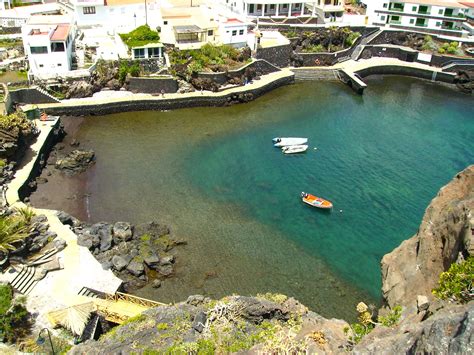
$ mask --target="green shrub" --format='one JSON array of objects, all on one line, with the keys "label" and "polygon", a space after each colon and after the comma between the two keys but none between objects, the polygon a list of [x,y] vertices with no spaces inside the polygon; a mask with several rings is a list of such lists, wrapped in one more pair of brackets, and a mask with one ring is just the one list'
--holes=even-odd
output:
[{"label": "green shrub", "polygon": [[466,303],[474,299],[473,293],[474,273],[474,257],[470,256],[464,261],[460,263],[453,263],[448,270],[448,271],[441,273],[438,284],[438,287],[432,290],[432,293],[437,297],[444,300],[448,299],[457,303]]},{"label": "green shrub", "polygon": [[391,327],[395,325],[399,322],[401,315],[402,311],[402,307],[398,305],[397,305],[390,311],[388,315],[384,316],[379,316],[378,318],[378,322],[382,325],[386,327]]},{"label": "green shrub", "polygon": [[362,35],[358,32],[350,32],[348,35],[348,36],[345,41],[345,45],[349,47],[353,45],[353,44],[356,40],[356,39],[360,37]]},{"label": "green shrub", "polygon": [[6,166],[7,165],[7,161],[4,159],[0,159],[0,168],[2,168]]},{"label": "green shrub", "polygon": [[9,342],[13,342],[25,336],[29,330],[30,325],[29,322],[29,313],[25,306],[25,299],[24,297],[13,299],[13,291],[10,285],[0,285],[0,341]]},{"label": "green shrub", "polygon": [[124,34],[119,34],[124,43],[130,48],[136,47],[143,46],[150,43],[159,43],[160,37],[158,32],[151,30],[148,25],[144,25],[138,27],[132,31],[128,33]]},{"label": "green shrub", "polygon": [[325,48],[320,44],[316,45],[311,45],[303,49],[304,52],[311,53],[317,53],[326,52]]},{"label": "green shrub", "polygon": [[138,77],[140,73],[140,67],[138,61],[132,62],[134,63],[130,65],[128,61],[124,60],[120,62],[119,66],[118,79],[121,85],[123,85],[126,80],[127,75],[129,74],[134,77]]}]

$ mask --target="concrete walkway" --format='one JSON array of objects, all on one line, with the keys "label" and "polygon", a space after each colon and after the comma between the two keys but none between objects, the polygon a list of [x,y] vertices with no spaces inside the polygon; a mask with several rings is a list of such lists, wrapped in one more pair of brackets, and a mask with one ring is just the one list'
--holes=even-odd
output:
[{"label": "concrete walkway", "polygon": [[124,102],[137,101],[148,101],[177,100],[185,98],[202,97],[221,97],[236,93],[234,94],[244,93],[249,90],[254,89],[261,88],[277,80],[294,76],[293,72],[288,68],[284,68],[279,71],[262,76],[259,80],[256,80],[251,83],[244,86],[240,86],[217,92],[203,91],[204,92],[196,91],[184,94],[176,93],[168,93],[163,96],[154,96],[150,94],[138,94],[118,92],[121,94],[116,94],[112,91],[109,96],[103,92],[100,93],[99,97],[93,97],[63,100],[59,103],[55,103],[32,105],[25,105],[21,107],[25,111],[32,109],[37,106],[41,109],[55,108],[60,107],[92,106],[102,104]]},{"label": "concrete walkway", "polygon": [[[65,240],[67,244],[66,248],[56,254],[62,269],[49,272],[43,279],[39,281],[29,294],[27,300],[27,308],[33,313],[38,314],[36,327],[51,327],[46,318],[46,313],[69,306],[86,302],[92,299],[77,294],[84,287],[110,294],[115,294],[123,281],[116,277],[111,270],[104,270],[101,265],[93,256],[88,249],[77,244],[77,237],[68,225],[63,225],[56,215],[57,211],[33,208],[36,215],[46,215],[49,230],[57,234],[57,238]],[[57,120],[44,122],[36,121],[40,133],[24,159],[24,161],[16,172],[13,179],[8,185],[6,198],[11,207],[16,208],[27,207],[24,203],[20,201],[19,191],[29,180],[36,166],[41,158],[40,152],[58,123],[58,118]],[[7,272],[0,274],[0,281],[11,282],[16,274]]]}]

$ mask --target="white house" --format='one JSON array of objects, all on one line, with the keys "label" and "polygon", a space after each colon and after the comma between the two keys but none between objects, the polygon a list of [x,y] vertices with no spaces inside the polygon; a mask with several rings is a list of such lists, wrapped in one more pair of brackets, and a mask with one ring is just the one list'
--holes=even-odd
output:
[{"label": "white house", "polygon": [[151,28],[155,28],[161,23],[160,4],[159,0],[69,0],[74,9],[74,14],[78,27],[84,27],[94,25],[99,25],[104,27],[113,28],[120,32],[128,32],[141,25],[148,24]]},{"label": "white house", "polygon": [[32,16],[22,27],[22,36],[25,53],[28,59],[29,67],[29,77],[44,79],[51,78],[71,70],[75,35],[75,27],[71,17],[67,16]]},{"label": "white house", "polygon": [[290,17],[318,17],[321,22],[341,21],[344,11],[343,0],[314,0],[310,1],[278,0],[219,0],[221,4],[232,10],[249,18],[264,17],[273,17],[277,18]]},{"label": "white house", "polygon": [[242,47],[246,45],[248,40],[248,27],[247,23],[236,18],[219,17],[219,26],[220,40],[222,44],[226,44],[231,45],[235,47]]},{"label": "white house", "polygon": [[469,7],[455,0],[382,0],[369,3],[369,7],[374,7],[367,12],[372,14],[370,20],[372,24],[382,26],[389,26],[389,27],[452,36],[463,36],[467,35],[467,31],[463,30],[463,24],[467,21],[466,17]]},{"label": "white house", "polygon": [[460,2],[461,4],[466,6],[468,8],[465,13],[467,20],[467,21],[463,23],[464,28],[468,31],[471,36],[474,36],[474,0],[469,1],[464,1]]},{"label": "white house", "polygon": [[[28,19],[32,16],[41,15],[45,15],[60,14],[61,10],[59,5],[56,3],[49,3],[45,4],[27,6],[23,6],[12,8],[8,8],[8,7],[0,12],[0,27],[20,27],[27,22]],[[0,3],[7,7],[4,3],[0,1]]]}]

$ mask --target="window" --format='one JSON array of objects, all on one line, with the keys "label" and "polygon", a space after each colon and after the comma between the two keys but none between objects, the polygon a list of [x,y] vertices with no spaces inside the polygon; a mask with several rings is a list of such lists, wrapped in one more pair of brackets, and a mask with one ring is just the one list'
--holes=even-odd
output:
[{"label": "window", "polygon": [[60,63],[58,63],[57,66],[60,67],[63,65]]},{"label": "window", "polygon": [[39,65],[40,69],[41,68],[45,66],[42,64]]},{"label": "window", "polygon": [[387,8],[388,4],[386,3],[384,3],[383,6],[383,8]]},{"label": "window", "polygon": [[250,4],[249,7],[249,13],[254,13],[254,4]]},{"label": "window", "polygon": [[443,9],[439,9],[438,14],[441,15],[443,14]]},{"label": "window", "polygon": [[208,36],[213,36],[213,30],[208,30]]},{"label": "window", "polygon": [[262,9],[262,5],[258,4],[257,5],[257,11],[261,11]]},{"label": "window", "polygon": [[455,10],[446,8],[444,14],[446,16],[453,16],[453,11]]},{"label": "window", "polygon": [[166,20],[162,23],[164,23],[164,25],[168,25],[168,21]]},{"label": "window", "polygon": [[148,57],[151,58],[155,58],[160,57],[160,52],[159,48],[148,48]]},{"label": "window", "polygon": [[275,10],[275,5],[273,4],[274,5],[270,5],[270,10]]},{"label": "window", "polygon": [[244,35],[244,30],[243,29],[239,31],[239,35]]},{"label": "window", "polygon": [[134,58],[137,59],[141,59],[145,58],[145,49],[143,48],[135,48],[134,51]]},{"label": "window", "polygon": [[410,24],[414,24],[414,19],[410,19],[410,23],[409,21]]},{"label": "window", "polygon": [[441,26],[441,22],[436,22],[436,27],[440,27]]},{"label": "window", "polygon": [[386,17],[385,19],[385,16],[381,16],[380,20],[381,18],[381,21],[385,21]]},{"label": "window", "polygon": [[415,6],[413,6],[412,9],[413,12],[416,12],[417,11],[417,7]]},{"label": "window", "polygon": [[232,36],[236,36],[237,35],[237,31],[235,30],[232,31]]},{"label": "window", "polygon": [[48,48],[45,46],[36,46],[34,47],[30,47],[31,54],[44,54],[48,53]]},{"label": "window", "polygon": [[64,52],[65,50],[65,46],[63,42],[52,42],[51,45],[51,52]]},{"label": "window", "polygon": [[83,7],[83,14],[95,14],[96,12],[96,10],[94,6],[85,6],[87,7]]}]

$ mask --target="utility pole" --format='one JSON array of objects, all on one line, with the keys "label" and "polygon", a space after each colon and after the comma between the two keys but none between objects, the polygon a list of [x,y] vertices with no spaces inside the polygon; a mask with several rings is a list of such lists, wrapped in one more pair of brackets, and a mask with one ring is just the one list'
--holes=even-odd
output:
[{"label": "utility pole", "polygon": [[148,25],[147,18],[147,0],[145,0],[145,15],[146,25]]}]

